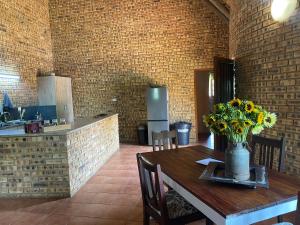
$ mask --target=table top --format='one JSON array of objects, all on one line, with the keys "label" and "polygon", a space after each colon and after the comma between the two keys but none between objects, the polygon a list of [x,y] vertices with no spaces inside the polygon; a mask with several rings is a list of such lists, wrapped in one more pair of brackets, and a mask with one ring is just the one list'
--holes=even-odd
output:
[{"label": "table top", "polygon": [[209,157],[220,160],[224,160],[224,153],[217,151],[210,150],[202,146],[194,146],[177,149],[143,153],[143,156],[152,163],[156,163],[161,165],[162,172],[171,178],[207,205],[224,217],[234,214],[241,214],[272,206],[281,203],[297,199],[297,195],[300,188],[300,179],[272,170],[269,171],[269,189],[262,188],[250,189],[244,187],[208,181],[198,179],[206,167],[206,166],[198,164],[195,161]]}]

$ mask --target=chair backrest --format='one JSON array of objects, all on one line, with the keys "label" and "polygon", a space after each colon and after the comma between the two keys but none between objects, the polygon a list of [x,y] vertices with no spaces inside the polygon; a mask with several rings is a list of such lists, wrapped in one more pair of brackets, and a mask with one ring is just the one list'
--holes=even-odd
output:
[{"label": "chair backrest", "polygon": [[[266,168],[273,169],[275,160],[276,159],[274,159],[277,155],[279,159],[278,158],[277,165],[278,165],[277,169],[279,172],[283,172],[285,168],[285,138],[283,137],[279,140],[254,135],[253,134],[252,139],[251,148],[252,146],[251,159],[252,163],[254,162],[256,157],[258,160],[258,164],[266,166]],[[278,153],[275,152],[277,151]]]},{"label": "chair backrest", "polygon": [[[153,151],[156,151],[156,147],[158,147],[158,150],[163,150],[174,149],[178,148],[178,138],[176,129],[171,131],[161,131],[160,133],[154,132],[152,132],[152,143]],[[176,142],[174,143],[173,144],[173,139]]]},{"label": "chair backrest", "polygon": [[156,164],[155,165],[146,160],[139,152],[137,155],[137,161],[140,179],[140,183],[141,187],[144,210],[146,210],[147,214],[151,216],[158,221],[162,221],[166,224],[168,217],[166,202],[166,200],[163,183],[161,176],[161,169],[160,165]]}]

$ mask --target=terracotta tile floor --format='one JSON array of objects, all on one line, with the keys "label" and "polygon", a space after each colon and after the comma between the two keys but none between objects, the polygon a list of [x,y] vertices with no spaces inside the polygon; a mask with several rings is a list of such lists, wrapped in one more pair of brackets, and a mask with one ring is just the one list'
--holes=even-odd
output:
[{"label": "terracotta tile floor", "polygon": [[[142,205],[138,174],[135,155],[138,152],[152,151],[150,147],[146,147],[129,145],[122,145],[121,150],[112,157],[106,165],[102,167],[74,197],[66,199],[0,199],[0,225],[142,225]],[[192,225],[200,225],[205,223],[197,222]],[[265,224],[272,224],[272,222],[264,223]]]}]

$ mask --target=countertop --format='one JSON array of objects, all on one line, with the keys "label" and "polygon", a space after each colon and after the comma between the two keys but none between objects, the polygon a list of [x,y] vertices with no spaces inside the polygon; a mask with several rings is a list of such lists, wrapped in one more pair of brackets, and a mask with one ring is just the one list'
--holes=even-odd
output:
[{"label": "countertop", "polygon": [[25,136],[38,136],[65,135],[77,131],[81,129],[89,126],[95,123],[115,115],[118,115],[116,114],[109,114],[106,116],[104,116],[96,118],[91,117],[89,118],[76,118],[72,124],[71,122],[71,129],[52,132],[41,133],[29,134],[25,133],[24,128],[20,126],[15,128],[16,129],[12,128],[4,129],[0,130],[0,138],[3,137]]}]

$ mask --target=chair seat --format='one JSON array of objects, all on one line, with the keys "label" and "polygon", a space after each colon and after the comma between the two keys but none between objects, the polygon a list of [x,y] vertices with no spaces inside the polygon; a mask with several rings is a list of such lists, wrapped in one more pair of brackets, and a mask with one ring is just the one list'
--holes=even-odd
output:
[{"label": "chair seat", "polygon": [[177,218],[194,214],[199,212],[198,210],[189,203],[181,196],[175,191],[173,190],[169,190],[171,191],[166,192],[166,200],[169,217],[170,219],[174,219]]}]

